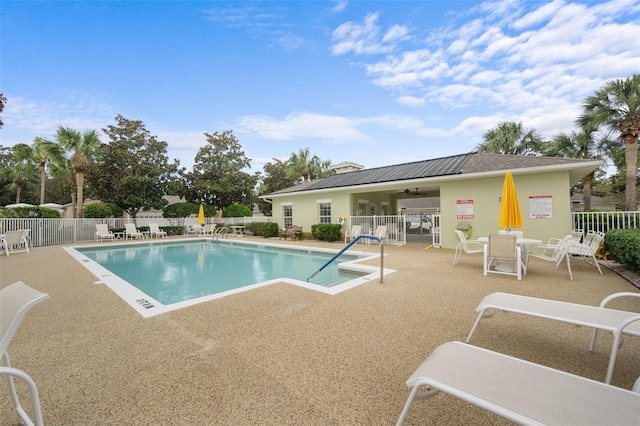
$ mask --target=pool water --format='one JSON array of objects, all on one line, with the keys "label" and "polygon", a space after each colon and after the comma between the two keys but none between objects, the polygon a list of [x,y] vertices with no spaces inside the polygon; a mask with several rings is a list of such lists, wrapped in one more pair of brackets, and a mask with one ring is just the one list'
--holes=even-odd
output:
[{"label": "pool water", "polygon": [[97,283],[105,283],[145,317],[151,316],[147,310],[153,309],[155,316],[158,306],[162,304],[163,312],[218,297],[277,282],[286,282],[334,294],[369,280],[379,268],[354,264],[356,260],[373,256],[369,253],[344,253],[311,279],[308,278],[335,255],[335,251],[296,247],[278,246],[205,240],[183,241],[86,246],[67,249],[70,254],[102,280]]}]

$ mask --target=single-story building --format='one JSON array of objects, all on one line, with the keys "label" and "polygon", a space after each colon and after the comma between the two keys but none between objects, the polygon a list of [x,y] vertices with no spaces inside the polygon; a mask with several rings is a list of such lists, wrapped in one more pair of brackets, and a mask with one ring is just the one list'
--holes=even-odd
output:
[{"label": "single-story building", "polygon": [[562,237],[571,231],[571,201],[570,188],[585,176],[603,165],[603,161],[552,157],[540,157],[477,153],[472,153],[340,173],[261,196],[272,203],[273,221],[284,227],[295,223],[310,231],[312,224],[337,222],[342,215],[347,218],[342,230],[349,230],[350,218],[357,216],[387,216],[400,214],[401,200],[414,197],[439,197],[440,227],[440,246],[446,248],[454,248],[458,241],[454,231],[463,220],[472,226],[471,239],[498,231],[498,220],[504,177],[508,170],[513,174],[522,215],[524,236],[545,241],[552,237]]}]

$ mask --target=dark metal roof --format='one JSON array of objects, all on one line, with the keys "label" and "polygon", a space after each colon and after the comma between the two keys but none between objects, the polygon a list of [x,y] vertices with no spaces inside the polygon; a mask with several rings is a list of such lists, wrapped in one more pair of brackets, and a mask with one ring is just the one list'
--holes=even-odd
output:
[{"label": "dark metal roof", "polygon": [[289,188],[283,189],[266,195],[282,194],[295,192],[357,186],[361,185],[402,181],[416,179],[451,175],[487,172],[499,170],[506,170],[573,163],[591,160],[581,160],[556,157],[541,157],[476,153],[472,152],[453,156],[419,161],[337,174]]}]

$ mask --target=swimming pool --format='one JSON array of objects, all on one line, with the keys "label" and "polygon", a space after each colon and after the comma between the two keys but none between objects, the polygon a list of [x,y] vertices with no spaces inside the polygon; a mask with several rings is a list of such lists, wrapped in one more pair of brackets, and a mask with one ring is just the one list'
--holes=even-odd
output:
[{"label": "swimming pool", "polygon": [[364,258],[368,259],[377,256],[371,253],[349,252],[344,254],[309,282],[307,278],[328,261],[338,251],[304,247],[254,243],[243,241],[214,241],[202,239],[181,239],[168,242],[156,241],[151,242],[90,245],[66,248],[67,252],[90,271],[117,294],[144,317],[151,316],[236,293],[279,282],[289,283],[329,294],[335,294],[379,277],[379,268],[356,263]]}]

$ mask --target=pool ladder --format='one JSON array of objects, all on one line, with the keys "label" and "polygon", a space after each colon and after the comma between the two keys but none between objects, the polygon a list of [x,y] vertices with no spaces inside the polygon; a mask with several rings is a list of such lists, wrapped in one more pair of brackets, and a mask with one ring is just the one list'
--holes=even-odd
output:
[{"label": "pool ladder", "polygon": [[384,246],[381,239],[378,237],[370,235],[360,235],[355,238],[347,245],[334,256],[315,272],[307,278],[307,282],[308,282],[326,267],[341,255],[352,246],[362,239],[370,239],[378,241],[380,249],[380,283],[383,284],[383,278],[384,250]]}]

